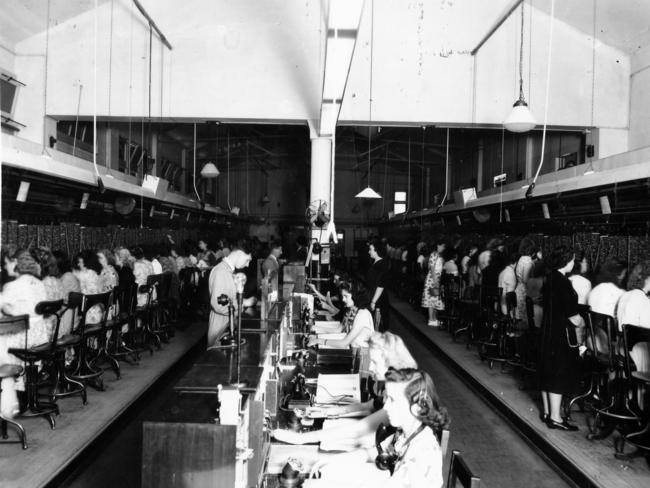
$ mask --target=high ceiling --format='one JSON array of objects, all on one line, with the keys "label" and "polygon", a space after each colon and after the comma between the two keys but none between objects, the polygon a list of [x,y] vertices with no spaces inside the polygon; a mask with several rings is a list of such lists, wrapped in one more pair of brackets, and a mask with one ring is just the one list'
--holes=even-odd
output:
[{"label": "high ceiling", "polygon": [[[633,54],[642,47],[650,45],[650,1],[646,0],[573,0],[567,1],[555,0],[555,17],[582,32],[588,36],[592,36],[594,28],[594,11],[597,29],[596,33],[597,39],[628,54]],[[551,0],[531,0],[532,6],[540,10],[550,14]]]},{"label": "high ceiling", "polygon": [[[17,43],[41,32],[45,31],[48,24],[47,17],[49,8],[49,25],[53,27],[60,23],[75,17],[94,8],[95,0],[3,0],[0,18],[0,43],[11,49]],[[112,0],[97,0],[98,6]]]},{"label": "high ceiling", "polygon": [[[594,5],[596,5],[597,38],[601,41],[632,55],[640,47],[650,45],[650,2],[646,0],[578,0],[564,1],[556,0],[555,11],[556,17],[567,24],[588,35],[592,34],[594,26]],[[0,21],[0,43],[10,48],[18,42],[44,31],[47,25],[47,17],[49,9],[50,26],[54,26],[94,8],[95,0],[3,0]],[[472,48],[498,17],[508,9],[517,0],[490,0],[493,9],[490,15],[477,19],[484,28],[467,30],[467,45],[454,47],[458,49]],[[450,16],[450,20],[459,24],[449,26],[449,32],[456,32],[468,24],[475,25],[474,19],[470,19]],[[527,5],[531,5],[536,9],[550,13],[551,0],[526,0]],[[453,8],[454,2],[447,0],[428,0],[439,4],[441,10]],[[112,2],[129,4],[131,0],[96,0],[99,5]],[[455,3],[479,3],[486,0],[457,0]],[[480,9],[467,8],[456,10],[466,12],[479,11]],[[186,7],[186,2],[179,2],[179,6]]]}]

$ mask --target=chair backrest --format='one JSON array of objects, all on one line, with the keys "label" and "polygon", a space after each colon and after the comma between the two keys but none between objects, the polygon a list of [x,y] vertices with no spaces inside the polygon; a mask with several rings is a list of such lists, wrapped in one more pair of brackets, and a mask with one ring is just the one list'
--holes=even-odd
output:
[{"label": "chair backrest", "polygon": [[526,314],[528,325],[529,330],[536,330],[534,304],[533,300],[530,296],[526,296],[525,300],[526,306]]},{"label": "chair backrest", "polygon": [[636,370],[639,365],[635,365],[630,355],[630,353],[635,344],[645,342],[650,343],[650,329],[647,328],[629,324],[623,324],[622,328],[623,344],[625,374],[626,378],[630,378],[632,371]]},{"label": "chair backrest", "polygon": [[13,316],[8,316],[0,317],[0,335],[9,335],[21,333],[25,333],[29,328],[29,317],[28,313],[23,315]]},{"label": "chair backrest", "polygon": [[452,453],[448,478],[447,483],[447,488],[458,488],[459,486],[463,488],[480,488],[480,478],[474,475],[467,465],[460,452],[455,449]]},{"label": "chair backrest", "polygon": [[108,292],[96,294],[88,294],[88,295],[75,292],[70,293],[68,301],[68,306],[77,308],[80,314],[80,322],[78,328],[80,333],[83,334],[87,324],[87,313],[92,307],[97,306],[101,308],[101,317],[98,323],[105,327],[108,314],[113,298],[113,291],[108,291]]},{"label": "chair backrest", "polygon": [[63,298],[59,300],[39,302],[35,307],[35,312],[40,315],[42,315],[44,319],[53,318],[54,320],[54,325],[50,339],[50,350],[54,353],[56,349],[56,344],[58,337],[61,318],[67,307],[65,306]]},{"label": "chair backrest", "polygon": [[162,286],[163,278],[163,274],[156,274],[154,275],[149,275],[147,278],[147,282],[146,284],[148,296],[147,297],[147,304],[150,305],[156,301],[159,297],[159,291]]},{"label": "chair backrest", "polygon": [[502,291],[502,287],[481,286],[481,292],[480,297],[482,310],[492,314],[500,314],[500,306]]},{"label": "chair backrest", "polygon": [[615,360],[616,353],[616,349],[615,345],[617,336],[617,328],[615,319],[611,316],[599,313],[590,310],[586,313],[588,318],[587,325],[589,331],[591,342],[591,346],[595,354],[596,359],[602,362],[602,358],[607,358],[607,365],[610,371],[614,371],[617,364]]},{"label": "chair backrest", "polygon": [[514,317],[514,312],[517,308],[517,297],[516,292],[512,291],[511,292],[507,292],[505,295],[505,302],[508,313],[508,315],[513,315]]}]

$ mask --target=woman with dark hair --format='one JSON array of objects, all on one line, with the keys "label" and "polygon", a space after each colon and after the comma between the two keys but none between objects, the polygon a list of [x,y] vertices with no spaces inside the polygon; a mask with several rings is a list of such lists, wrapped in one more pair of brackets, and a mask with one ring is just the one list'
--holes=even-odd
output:
[{"label": "woman with dark hair", "polygon": [[574,431],[579,429],[561,417],[562,396],[574,393],[579,388],[580,374],[580,361],[579,350],[575,345],[575,327],[579,326],[578,301],[577,295],[566,276],[574,265],[574,252],[565,246],[558,246],[547,259],[548,272],[543,289],[543,306],[544,312],[540,342],[538,373],[543,405],[542,421],[551,429]]},{"label": "woman with dark hair", "polygon": [[422,307],[428,309],[428,326],[435,327],[439,327],[439,323],[437,319],[437,312],[444,310],[444,304],[441,298],[440,291],[440,284],[444,263],[442,255],[446,248],[446,244],[443,238],[438,238],[434,243],[433,248],[428,261],[428,272],[425,280],[421,304]]},{"label": "woman with dark hair", "polygon": [[588,295],[587,302],[592,311],[610,316],[615,317],[616,306],[621,296],[624,292],[622,285],[628,264],[616,258],[610,258],[601,265],[597,273],[595,280],[597,284]]},{"label": "woman with dark hair", "polygon": [[[133,272],[136,282],[139,286],[146,285],[148,277],[154,274],[152,263],[145,258],[145,253],[141,247],[135,247],[132,253],[135,260],[133,267]],[[137,302],[138,306],[144,306],[147,301],[147,293],[138,293]]]},{"label": "woman with dark hair", "polygon": [[1,282],[3,286],[7,283],[17,278],[18,274],[15,269],[17,264],[16,255],[18,250],[13,244],[8,246],[3,246],[1,255],[2,263],[2,278]]},{"label": "woman with dark hair", "polygon": [[444,262],[443,269],[443,273],[447,275],[454,276],[459,276],[459,269],[457,264],[458,252],[456,248],[450,247],[444,251],[442,255]]},{"label": "woman with dark hair", "polygon": [[[81,293],[81,287],[79,281],[72,271],[72,266],[68,256],[64,251],[55,250],[52,254],[56,260],[61,282],[64,301],[67,303],[70,292]],[[68,309],[61,318],[59,333],[60,337],[70,333],[73,328],[74,310]]]},{"label": "woman with dark hair", "polygon": [[340,287],[341,297],[342,302],[346,308],[346,313],[342,322],[346,336],[342,339],[325,339],[314,337],[310,339],[309,346],[321,345],[327,347],[344,348],[349,346],[356,347],[368,347],[368,341],[374,330],[373,319],[371,314],[367,307],[369,302],[365,289],[360,288],[353,291],[352,286],[348,283],[342,283]]},{"label": "woman with dark hair", "polygon": [[570,271],[569,279],[578,296],[578,302],[582,305],[586,305],[588,296],[592,289],[592,284],[590,280],[587,276],[589,269],[587,257],[584,251],[575,260],[574,268]]},{"label": "woman with dark hair", "polygon": [[368,254],[372,262],[367,277],[366,281],[370,295],[370,311],[375,312],[378,308],[379,312],[379,316],[378,331],[385,331],[389,329],[389,303],[388,294],[386,288],[389,279],[390,267],[388,260],[384,259],[387,254],[386,244],[378,238],[373,238],[369,243],[368,250]]},{"label": "woman with dark hair", "polygon": [[[97,253],[92,250],[84,250],[77,254],[75,259],[76,265],[76,270],[75,275],[78,279],[80,284],[81,293],[89,295],[101,293],[102,292],[100,280],[101,266],[97,257]],[[98,323],[101,321],[102,311],[101,306],[97,305],[89,309],[86,315],[86,321],[90,324]]]},{"label": "woman with dark hair", "polygon": [[113,254],[107,249],[100,249],[97,253],[97,257],[102,269],[100,273],[100,288],[102,292],[113,290],[119,283],[119,277],[115,267],[116,262]]},{"label": "woman with dark hair", "polygon": [[539,328],[542,323],[543,310],[542,305],[542,289],[545,281],[546,273],[546,264],[543,259],[537,259],[529,275],[526,287],[526,291],[527,297],[531,298],[533,305],[533,315],[534,325]]},{"label": "woman with dark hair", "polygon": [[514,269],[516,278],[516,286],[515,291],[517,299],[517,307],[515,313],[515,318],[521,320],[525,320],[527,316],[526,311],[526,286],[532,269],[534,265],[534,260],[538,250],[537,244],[532,238],[524,237],[520,242],[518,251],[519,257],[516,262]]},{"label": "woman with dark hair", "polygon": [[[419,487],[441,488],[443,484],[442,451],[435,435],[449,426],[449,417],[445,408],[441,406],[434,383],[429,375],[424,371],[412,369],[397,370],[390,367],[385,377],[386,383],[384,408],[391,426],[397,428],[396,432],[381,442],[381,451],[376,447],[361,449],[328,457],[317,462],[311,469],[311,475],[321,473],[323,479],[342,486],[363,487],[379,486],[392,488]],[[383,463],[377,457],[383,452],[391,454],[392,463]],[[354,466],[354,473],[347,469],[342,469],[343,465]],[[389,471],[383,477],[381,471]]]},{"label": "woman with dark hair", "polygon": [[39,262],[41,269],[41,278],[46,291],[46,296],[48,301],[53,301],[68,298],[63,288],[63,284],[61,280],[61,275],[56,257],[47,248],[38,248]]}]

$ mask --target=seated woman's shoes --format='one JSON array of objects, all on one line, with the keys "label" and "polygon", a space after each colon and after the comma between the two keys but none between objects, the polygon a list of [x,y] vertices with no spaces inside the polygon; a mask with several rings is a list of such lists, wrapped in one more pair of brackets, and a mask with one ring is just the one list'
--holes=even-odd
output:
[{"label": "seated woman's shoes", "polygon": [[567,431],[577,431],[578,427],[570,423],[565,419],[561,422],[557,422],[549,418],[547,422],[548,429],[555,429]]},{"label": "seated woman's shoes", "polygon": [[545,424],[546,424],[549,422],[550,416],[548,413],[540,413],[539,417],[541,422]]}]

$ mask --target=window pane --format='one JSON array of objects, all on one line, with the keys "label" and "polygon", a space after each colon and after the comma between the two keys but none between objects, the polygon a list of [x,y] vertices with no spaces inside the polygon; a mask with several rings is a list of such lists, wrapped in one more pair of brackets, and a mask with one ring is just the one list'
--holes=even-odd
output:
[{"label": "window pane", "polygon": [[395,192],[395,196],[394,198],[395,202],[405,202],[406,200],[406,192],[402,191],[397,191]]},{"label": "window pane", "polygon": [[404,203],[395,203],[394,206],[394,214],[400,214],[406,212],[406,204]]}]

